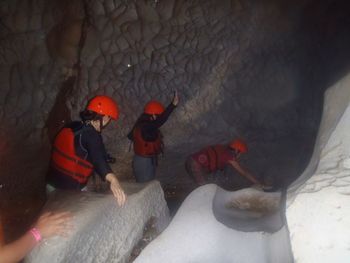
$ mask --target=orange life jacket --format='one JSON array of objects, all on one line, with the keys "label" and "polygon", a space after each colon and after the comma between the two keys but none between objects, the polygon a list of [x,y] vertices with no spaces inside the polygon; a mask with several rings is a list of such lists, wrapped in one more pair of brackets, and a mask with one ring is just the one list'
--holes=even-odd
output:
[{"label": "orange life jacket", "polygon": [[225,145],[215,145],[207,147],[201,151],[198,155],[202,154],[206,154],[208,158],[209,165],[208,166],[210,172],[213,172],[217,170],[223,170],[226,164],[223,160],[222,156],[227,150],[227,146]]},{"label": "orange life jacket", "polygon": [[159,132],[156,140],[154,141],[146,141],[143,139],[140,127],[136,126],[133,131],[133,142],[134,150],[135,154],[146,157],[155,156],[161,153],[162,153],[163,147],[162,135],[161,134],[159,130]]},{"label": "orange life jacket", "polygon": [[55,169],[79,182],[81,184],[86,184],[90,175],[93,171],[93,165],[88,161],[83,159],[76,155],[74,144],[74,139],[75,135],[71,128],[63,128],[56,137],[54,143],[51,158],[51,164]]}]

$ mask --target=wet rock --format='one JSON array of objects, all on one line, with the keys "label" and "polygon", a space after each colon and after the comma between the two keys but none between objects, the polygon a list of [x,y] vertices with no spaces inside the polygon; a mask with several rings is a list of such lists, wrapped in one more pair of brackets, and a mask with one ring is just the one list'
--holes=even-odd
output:
[{"label": "wet rock", "polygon": [[[286,212],[291,235],[291,241],[294,255],[299,262],[326,262],[332,260],[345,263],[350,255],[349,250],[346,245],[350,242],[349,236],[350,232],[347,227],[350,221],[349,209],[342,209],[348,206],[350,199],[350,170],[347,164],[350,153],[350,138],[349,134],[350,112],[350,91],[348,87],[350,80],[350,76],[348,75],[329,89],[326,94],[324,112],[313,156],[307,168],[299,179],[294,183],[289,191],[288,199],[290,204]],[[306,234],[309,238],[307,243],[299,244]]]},{"label": "wet rock", "polygon": [[186,199],[181,206],[170,224],[164,232],[147,246],[136,259],[134,263],[156,263],[167,262],[171,263],[208,262],[231,262],[268,263],[293,262],[289,241],[288,229],[284,228],[273,234],[269,234],[262,232],[254,232],[248,233],[237,231],[227,227],[215,219],[212,207],[217,186],[211,184],[195,189]]},{"label": "wet rock", "polygon": [[[322,21],[299,5],[285,7],[272,0],[265,5],[252,1],[197,1],[189,0],[131,1],[109,0],[90,1],[89,15],[92,23],[83,53],[80,84],[64,102],[54,100],[76,59],[77,49],[81,34],[80,24],[84,14],[80,1],[2,1],[0,7],[1,20],[0,27],[1,36],[0,45],[1,114],[0,119],[12,131],[16,131],[16,145],[32,139],[39,144],[33,144],[33,148],[49,147],[45,129],[42,124],[56,104],[67,105],[72,119],[78,118],[79,113],[85,105],[85,99],[106,90],[121,104],[121,115],[116,128],[107,130],[106,142],[120,159],[117,168],[125,171],[130,168],[130,154],[121,146],[128,143],[125,136],[129,131],[146,101],[150,99],[160,99],[165,105],[171,100],[168,90],[178,89],[181,100],[178,108],[165,126],[167,141],[171,142],[165,151],[182,156],[206,143],[222,142],[234,136],[246,136],[248,141],[260,145],[270,141],[274,146],[283,145],[276,157],[269,154],[272,149],[256,147],[249,157],[252,168],[261,173],[274,166],[274,172],[283,169],[286,177],[298,177],[311,152],[322,109],[323,90],[347,67],[347,29],[342,27],[347,16],[341,3],[322,17]],[[164,161],[159,164],[159,178],[163,181],[172,180],[181,174],[182,159],[169,160],[166,152]],[[17,168],[20,157],[12,154],[14,160],[1,169],[0,176],[12,175],[18,179],[23,174],[13,175]],[[340,31],[329,42],[323,38],[328,28],[327,21]],[[39,178],[38,184],[45,179],[45,173],[38,175],[28,170],[27,178]],[[315,30],[311,24],[312,19],[325,26]],[[36,160],[35,165],[46,168],[48,162]],[[327,3],[321,3],[318,8],[328,10]],[[0,133],[8,134],[7,127],[1,127]],[[307,138],[302,139],[295,134],[305,134]],[[175,169],[169,169],[173,163],[177,163]],[[23,101],[26,105],[20,106],[18,101]],[[284,170],[281,163],[290,168]],[[290,159],[294,160],[292,169]],[[30,103],[35,104],[28,110]]]},{"label": "wet rock", "polygon": [[154,231],[162,231],[167,224],[169,219],[168,209],[164,199],[163,192],[158,182],[154,181],[145,185],[129,184],[123,186],[128,196],[127,202],[124,207],[118,207],[115,198],[110,194],[100,194],[89,192],[54,192],[44,210],[60,211],[65,210],[70,211],[74,214],[73,229],[68,238],[54,237],[44,241],[32,251],[28,257],[26,257],[25,262],[63,262],[89,262],[93,261],[104,262],[127,262],[133,248],[143,236],[143,230],[149,220],[153,217]]},{"label": "wet rock", "polygon": [[103,3],[105,11],[107,14],[112,12],[116,8],[113,0],[107,0],[103,1]]},{"label": "wet rock", "polygon": [[[141,0],[136,2],[136,8],[138,16],[138,18],[145,22],[158,22],[159,20],[159,16],[154,7],[154,5],[157,2],[149,1]],[[153,5],[152,2],[154,3]]]}]

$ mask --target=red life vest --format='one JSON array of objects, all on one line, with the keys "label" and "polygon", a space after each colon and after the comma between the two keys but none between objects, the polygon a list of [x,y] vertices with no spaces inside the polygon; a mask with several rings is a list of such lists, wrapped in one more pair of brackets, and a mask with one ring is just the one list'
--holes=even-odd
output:
[{"label": "red life vest", "polygon": [[74,135],[73,131],[69,128],[63,128],[56,137],[54,142],[51,159],[51,164],[55,169],[79,182],[81,184],[86,184],[90,175],[93,171],[93,165],[88,161],[83,159],[76,155],[74,144]]},{"label": "red life vest", "polygon": [[135,154],[146,157],[155,156],[161,153],[163,149],[163,144],[161,132],[159,131],[156,141],[146,141],[143,139],[140,127],[135,127],[133,131],[133,142],[134,150]]},{"label": "red life vest", "polygon": [[209,146],[205,148],[199,152],[192,155],[192,158],[196,161],[203,166],[204,166],[210,171],[208,172],[213,172],[217,170],[223,170],[229,159],[230,160],[234,160],[234,156],[231,156],[231,153],[229,153],[226,145],[212,145],[214,146]]}]

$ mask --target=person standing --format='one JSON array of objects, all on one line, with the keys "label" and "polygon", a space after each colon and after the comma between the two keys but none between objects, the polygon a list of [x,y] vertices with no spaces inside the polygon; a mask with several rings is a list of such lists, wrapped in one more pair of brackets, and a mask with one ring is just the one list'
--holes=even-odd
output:
[{"label": "person standing", "polygon": [[163,137],[160,128],[163,124],[165,124],[171,114],[178,104],[179,100],[177,92],[175,91],[172,101],[166,108],[159,102],[154,100],[148,102],[144,107],[144,111],[138,119],[127,137],[133,142],[134,155],[132,165],[134,175],[137,182],[147,182],[155,179],[156,169],[158,162],[158,157],[163,151],[164,146],[163,141]]}]

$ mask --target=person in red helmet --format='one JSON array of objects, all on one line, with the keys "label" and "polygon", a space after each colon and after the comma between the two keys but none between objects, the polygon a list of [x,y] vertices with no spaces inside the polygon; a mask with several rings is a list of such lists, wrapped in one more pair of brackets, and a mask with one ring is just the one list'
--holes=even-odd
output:
[{"label": "person in red helmet", "polygon": [[158,158],[158,156],[163,150],[163,142],[162,135],[159,129],[166,121],[177,105],[179,100],[177,92],[175,90],[174,96],[171,103],[165,108],[160,102],[152,100],[147,103],[144,108],[144,113],[139,117],[131,131],[129,132],[128,137],[133,143],[134,156],[132,165],[133,169],[133,173],[137,182],[147,182],[154,179],[155,175]]},{"label": "person in red helmet", "polygon": [[74,121],[62,128],[56,137],[53,145],[49,171],[47,175],[47,182],[50,187],[61,189],[71,189],[80,190],[86,186],[89,178],[94,171],[100,176],[102,180],[110,182],[110,188],[116,198],[119,205],[123,205],[126,200],[125,194],[116,176],[112,171],[108,163],[108,158],[102,138],[101,133],[104,128],[109,124],[111,120],[117,120],[119,112],[116,102],[111,98],[107,96],[96,96],[89,101],[85,110],[80,113],[81,121]]},{"label": "person in red helmet", "polygon": [[185,166],[187,171],[192,178],[198,185],[202,185],[207,183],[209,175],[219,170],[224,170],[225,166],[229,165],[235,169],[239,174],[247,179],[252,183],[261,185],[259,181],[245,169],[239,164],[238,160],[241,155],[248,152],[248,148],[245,142],[239,139],[235,139],[227,145],[220,145],[222,144],[208,146],[195,153],[191,155],[187,158]]}]

